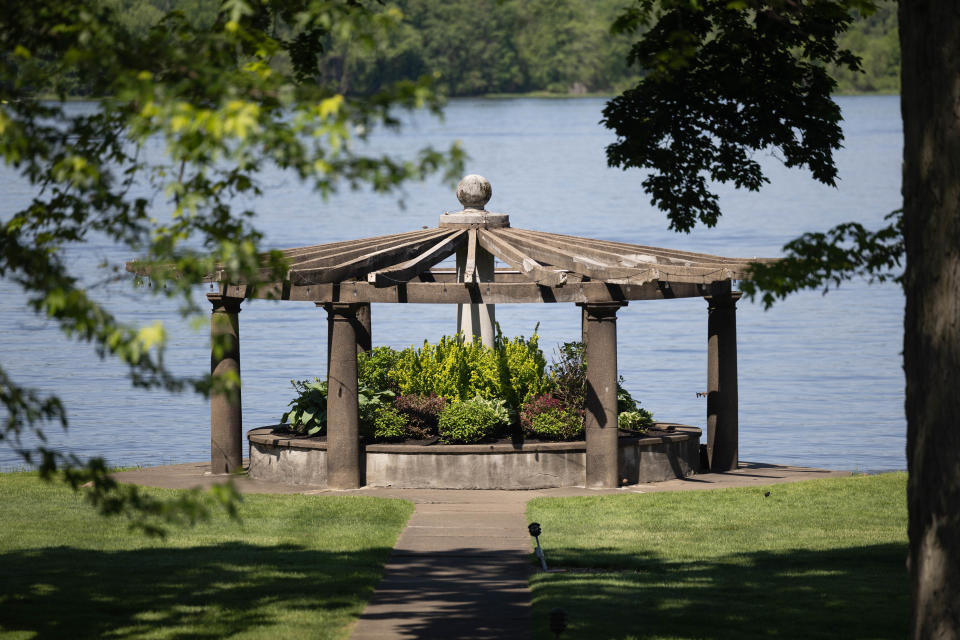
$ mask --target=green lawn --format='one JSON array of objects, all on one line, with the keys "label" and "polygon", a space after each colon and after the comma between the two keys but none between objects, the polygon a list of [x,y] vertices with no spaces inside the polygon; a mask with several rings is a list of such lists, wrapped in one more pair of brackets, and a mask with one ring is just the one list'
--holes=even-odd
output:
[{"label": "green lawn", "polygon": [[910,595],[905,566],[907,547],[906,474],[898,473],[741,489],[533,500],[528,506],[528,518],[543,525],[542,541],[551,567],[570,568],[570,573],[535,574],[531,581],[534,606],[534,639],[553,638],[547,627],[548,611],[559,606],[567,611],[570,626],[562,639],[693,638],[906,638]]},{"label": "green lawn", "polygon": [[[343,638],[373,592],[389,552],[413,509],[411,502],[360,497],[274,496],[244,496],[239,523],[217,513],[210,522],[173,531],[162,541],[127,531],[125,521],[100,517],[69,489],[41,482],[31,473],[0,474],[0,638]],[[174,495],[173,491],[149,490],[159,495]]]}]

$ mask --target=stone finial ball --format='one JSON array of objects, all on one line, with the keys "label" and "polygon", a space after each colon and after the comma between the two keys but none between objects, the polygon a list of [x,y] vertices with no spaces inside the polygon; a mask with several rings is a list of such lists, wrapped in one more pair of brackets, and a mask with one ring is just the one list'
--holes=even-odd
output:
[{"label": "stone finial ball", "polygon": [[459,182],[456,193],[457,197],[464,209],[474,209],[483,210],[485,205],[490,199],[492,195],[492,188],[490,183],[485,177],[478,175],[472,174],[466,176]]}]

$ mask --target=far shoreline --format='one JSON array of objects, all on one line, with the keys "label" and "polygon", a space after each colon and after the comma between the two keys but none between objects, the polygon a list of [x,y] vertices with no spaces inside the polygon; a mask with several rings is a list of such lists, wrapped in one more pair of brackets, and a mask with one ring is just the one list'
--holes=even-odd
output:
[{"label": "far shoreline", "polygon": [[[573,99],[610,99],[616,97],[620,93],[612,92],[559,93],[541,90],[527,92],[509,93],[483,93],[468,95],[447,96],[448,101],[477,99],[500,100],[527,99],[545,99],[550,100]],[[101,96],[81,96],[73,95],[61,97],[50,94],[39,94],[33,99],[44,102],[60,102],[69,103],[96,102],[106,98]],[[873,91],[854,92],[839,92],[832,94],[832,97],[889,96],[899,96],[900,92]]]}]

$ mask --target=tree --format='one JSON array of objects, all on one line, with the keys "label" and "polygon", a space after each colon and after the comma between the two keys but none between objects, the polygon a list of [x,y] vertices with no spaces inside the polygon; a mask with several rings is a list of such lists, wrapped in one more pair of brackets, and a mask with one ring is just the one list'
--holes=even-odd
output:
[{"label": "tree", "polygon": [[[855,221],[802,236],[785,245],[786,258],[777,264],[755,265],[753,281],[743,286],[750,296],[761,294],[766,306],[798,289],[828,287],[855,276],[901,279],[906,293],[904,352],[906,395],[909,534],[909,568],[913,602],[911,633],[916,638],[960,638],[960,434],[955,425],[960,403],[960,237],[960,110],[957,106],[957,79],[960,75],[960,15],[954,2],[899,1],[899,20],[902,67],[902,112],[904,121],[903,210],[891,213],[889,226],[872,232]],[[831,153],[840,145],[839,111],[830,96],[836,85],[825,69],[834,64],[858,72],[861,61],[837,43],[855,11],[870,13],[874,3],[858,0],[638,0],[614,24],[619,32],[650,24],[650,30],[634,46],[630,58],[647,72],[637,86],[609,102],[604,112],[605,122],[619,137],[607,150],[610,165],[652,169],[644,184],[654,203],[667,213],[671,228],[687,232],[698,223],[714,226],[722,214],[707,179],[756,190],[767,180],[750,153],[775,148],[787,166],[807,167],[815,179],[832,185],[836,173]]]},{"label": "tree", "polygon": [[906,389],[909,534],[909,565],[913,603],[912,630],[914,638],[960,638],[960,430],[956,429],[960,400],[956,391],[960,382],[960,141],[960,115],[956,84],[960,73],[960,11],[950,1],[926,3],[902,0],[898,11],[903,65],[901,107],[904,123],[903,201],[906,262],[904,281],[906,296],[904,355]]},{"label": "tree", "polygon": [[[42,0],[28,3],[6,3],[0,19],[0,156],[38,189],[31,204],[0,224],[0,276],[18,283],[33,312],[53,318],[68,336],[94,344],[100,357],[117,357],[128,364],[134,385],[206,392],[215,386],[228,393],[236,388],[237,380],[174,377],[163,366],[163,326],[138,327],[121,323],[91,297],[64,254],[95,234],[128,247],[141,261],[153,292],[179,300],[183,313],[195,312],[191,289],[215,267],[227,270],[232,280],[255,281],[266,270],[281,278],[285,268],[278,252],[260,253],[254,210],[236,210],[235,199],[259,196],[258,169],[271,162],[326,194],[344,183],[387,191],[407,181],[444,169],[449,179],[459,174],[463,156],[456,146],[444,153],[426,147],[410,160],[362,155],[350,143],[378,126],[398,126],[397,109],[442,106],[429,78],[395,83],[361,99],[346,97],[321,83],[318,59],[329,36],[348,37],[354,42],[374,45],[402,16],[394,10],[372,12],[360,0],[225,0],[212,20],[192,20],[173,10],[148,27],[123,23],[114,10],[120,1]],[[75,487],[88,484],[87,495],[103,512],[129,514],[134,525],[157,532],[157,521],[191,520],[203,515],[202,505],[192,498],[169,504],[151,500],[130,487],[118,487],[110,478],[101,459],[81,461],[44,447],[24,447],[21,436],[27,431],[42,437],[45,424],[67,425],[67,410],[58,399],[19,386],[10,373],[0,368],[0,397],[7,413],[0,437],[47,477],[58,474]],[[100,96],[93,111],[65,109],[69,94]],[[133,185],[148,185],[158,196],[152,200],[130,195]],[[158,158],[143,151],[148,141],[163,141],[167,151]],[[218,496],[231,507],[229,491]],[[36,99],[50,93],[51,102]]]}]

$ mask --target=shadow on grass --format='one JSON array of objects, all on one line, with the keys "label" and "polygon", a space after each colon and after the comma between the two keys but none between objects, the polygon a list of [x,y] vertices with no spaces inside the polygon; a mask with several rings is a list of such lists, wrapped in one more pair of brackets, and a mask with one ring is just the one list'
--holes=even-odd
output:
[{"label": "shadow on grass", "polygon": [[[588,560],[577,560],[574,550],[556,549],[553,554],[553,565],[571,567],[570,573],[538,574],[532,579],[534,610],[534,638],[552,638],[547,622],[550,609],[561,606],[568,612],[570,628],[563,638],[696,638],[700,639],[743,638],[906,638],[909,613],[909,591],[905,567],[906,545],[886,544],[862,547],[751,553],[704,561],[665,563],[652,556],[630,556],[603,550],[591,550]],[[591,566],[611,568],[605,573],[577,572],[574,565],[586,562]]]},{"label": "shadow on grass", "polygon": [[357,615],[379,581],[383,562],[391,550],[381,548],[340,554],[291,546],[259,546],[239,542],[180,549],[160,548],[106,551],[61,547],[19,551],[0,555],[0,631],[30,631],[37,638],[88,638],[144,636],[219,638],[243,631],[259,630],[267,637],[334,637]]},{"label": "shadow on grass", "polygon": [[377,631],[380,624],[388,621],[404,637],[424,639],[469,639],[529,640],[530,618],[528,580],[531,568],[527,561],[528,555],[525,551],[504,550],[492,551],[473,548],[459,548],[449,550],[425,552],[399,551],[391,556],[386,577],[380,584],[361,620],[358,630],[365,628],[370,633]]}]

